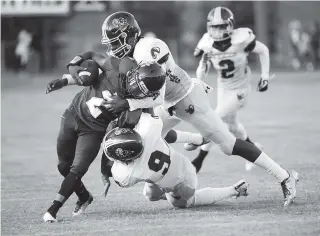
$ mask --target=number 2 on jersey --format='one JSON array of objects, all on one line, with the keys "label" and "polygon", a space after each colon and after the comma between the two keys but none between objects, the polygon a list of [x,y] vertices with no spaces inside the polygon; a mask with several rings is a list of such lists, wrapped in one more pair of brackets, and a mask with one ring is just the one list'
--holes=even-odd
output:
[{"label": "number 2 on jersey", "polygon": [[233,71],[234,71],[235,68],[234,63],[232,60],[226,59],[227,60],[223,60],[219,62],[219,66],[224,67],[225,67],[225,68],[221,70],[221,74],[223,78],[228,79],[233,77],[234,75]]},{"label": "number 2 on jersey", "polygon": [[[157,172],[163,169],[162,174],[163,175],[165,175],[167,173],[171,163],[170,156],[163,153],[159,151],[156,151],[152,153],[149,160],[148,165],[150,169],[151,170]],[[163,168],[165,164],[166,164],[165,168]]]}]

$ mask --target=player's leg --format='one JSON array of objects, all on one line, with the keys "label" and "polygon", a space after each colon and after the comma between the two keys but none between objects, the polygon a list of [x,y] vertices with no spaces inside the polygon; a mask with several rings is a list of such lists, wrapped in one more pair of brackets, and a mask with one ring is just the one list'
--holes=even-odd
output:
[{"label": "player's leg", "polygon": [[[184,164],[186,171],[185,177],[183,182],[177,185],[172,192],[166,194],[166,198],[171,205],[178,208],[183,208],[204,205],[209,205],[227,198],[243,196],[247,196],[247,190],[249,185],[244,181],[240,181],[234,185],[229,187],[221,188],[211,188],[209,187],[198,190],[196,190],[197,184],[197,178],[195,170],[191,163],[187,157],[183,156]],[[174,155],[182,155],[182,154],[174,152]]]},{"label": "player's leg", "polygon": [[237,155],[261,167],[278,180],[282,184],[285,197],[285,205],[292,203],[295,196],[297,177],[295,172],[291,175],[284,169],[280,165],[275,162],[265,153],[252,144],[240,139],[236,139],[229,131],[226,125],[211,108],[205,93],[202,88],[195,86],[192,92],[184,99],[175,105],[175,113],[178,117],[194,126],[203,136],[208,138],[220,146],[221,150],[228,155]]},{"label": "player's leg", "polygon": [[[65,177],[69,174],[70,170],[74,157],[76,146],[78,136],[75,130],[75,122],[74,118],[68,108],[61,117],[61,121],[60,128],[57,140],[58,168],[61,175]],[[45,215],[44,220],[49,222],[52,221],[56,221],[56,210],[60,208],[62,205],[60,201],[61,197],[58,193],[51,206],[48,210],[49,214]],[[88,192],[85,187],[81,180],[75,187],[75,191],[79,198],[85,197]]]},{"label": "player's leg", "polygon": [[[73,163],[70,170],[70,179],[72,179],[73,183],[77,184],[86,173],[99,152],[102,140],[105,134],[104,132],[98,132],[90,130],[86,130],[86,128],[84,128],[80,135],[78,139],[75,156]],[[74,216],[82,214],[93,200],[92,194],[89,194],[86,199],[78,199],[76,206],[73,212]],[[69,191],[71,192],[66,191],[66,194],[72,194],[72,184],[69,184]]]},{"label": "player's leg", "polygon": [[158,116],[162,119],[163,123],[162,136],[168,143],[174,143],[177,138],[175,132],[171,132],[172,128],[179,124],[182,121],[177,117],[175,116],[170,114],[163,106],[159,106],[153,109],[156,116]]},{"label": "player's leg", "polygon": [[[87,127],[78,119],[76,124],[79,131],[75,154],[74,159],[70,171],[63,181],[61,185],[60,189],[55,200],[52,205],[48,210],[51,215],[55,217],[58,211],[75,190],[77,186],[81,185],[81,179],[88,169],[90,165],[97,155],[99,151],[101,142],[103,138],[104,134],[103,132],[95,132],[91,130]],[[92,201],[93,199],[92,195],[88,191],[85,197],[77,202],[76,207],[73,213],[74,215],[81,214]]]}]

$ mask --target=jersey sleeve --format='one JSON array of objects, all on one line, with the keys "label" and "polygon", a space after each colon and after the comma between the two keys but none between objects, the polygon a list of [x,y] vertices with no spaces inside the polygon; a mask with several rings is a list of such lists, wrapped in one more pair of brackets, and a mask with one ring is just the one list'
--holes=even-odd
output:
[{"label": "jersey sleeve", "polygon": [[252,30],[249,28],[239,28],[235,30],[234,31],[232,35],[231,42],[231,43],[235,45],[236,44],[240,46],[245,52],[250,52],[254,49],[256,42],[256,37]]},{"label": "jersey sleeve", "polygon": [[127,164],[116,161],[115,161],[111,169],[112,175],[114,179],[115,182],[121,187],[126,187],[124,188],[130,187],[144,180],[133,176],[134,167],[134,163],[131,163]]}]

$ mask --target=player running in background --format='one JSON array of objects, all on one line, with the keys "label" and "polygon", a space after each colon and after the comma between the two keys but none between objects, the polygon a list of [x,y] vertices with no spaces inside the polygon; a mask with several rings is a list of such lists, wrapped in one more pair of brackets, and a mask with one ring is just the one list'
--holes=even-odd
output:
[{"label": "player running in background", "polygon": [[157,201],[163,199],[167,199],[172,206],[179,208],[183,208],[196,206],[209,205],[228,198],[233,197],[247,196],[248,182],[241,180],[232,186],[221,188],[213,188],[209,187],[197,190],[197,176],[194,168],[189,159],[169,146],[161,136],[162,128],[162,120],[158,117],[148,113],[142,113],[140,108],[139,110],[133,111],[139,115],[133,115],[138,118],[135,126],[131,122],[132,128],[121,128],[117,127],[108,132],[103,142],[103,150],[105,154],[113,163],[111,169],[111,174],[117,184],[122,187],[130,187],[140,182],[145,182],[143,193],[146,198],[151,201]]},{"label": "player running in background", "polygon": [[[228,155],[238,155],[255,164],[261,167],[277,179],[281,184],[285,200],[284,206],[290,205],[295,198],[296,192],[297,173],[293,171],[289,173],[273,160],[265,153],[252,144],[243,140],[236,138],[228,129],[225,124],[210,106],[206,93],[201,85],[195,83],[184,70],[177,65],[167,45],[161,39],[147,38],[140,37],[141,30],[133,15],[127,12],[116,12],[107,17],[103,23],[102,28],[102,43],[107,45],[107,54],[113,57],[120,58],[127,56],[132,58],[138,63],[154,62],[155,61],[162,65],[166,71],[166,80],[165,85],[161,88],[157,97],[149,97],[141,99],[119,99],[108,101],[106,106],[109,111],[116,112],[128,109],[132,111],[141,108],[147,108],[156,107],[163,104],[164,108],[169,110],[180,119],[192,125],[200,132],[202,136],[207,138],[218,144],[223,152]],[[106,57],[93,52],[86,52],[76,57],[84,60],[91,59],[98,63],[102,70],[106,70],[105,65]],[[84,69],[75,64],[69,67],[69,72],[74,77],[78,77],[77,72]],[[171,123],[170,120],[164,119],[164,129],[167,133],[176,123]],[[158,80],[150,80],[143,83],[151,87]],[[140,86],[141,92],[148,92],[147,86]],[[139,76],[135,79],[140,80]]]},{"label": "player running in background", "polygon": [[[260,144],[251,141],[245,129],[239,120],[239,111],[246,105],[251,87],[250,83],[251,77],[251,71],[248,65],[247,57],[249,53],[254,53],[259,55],[261,66],[261,78],[258,87],[258,91],[263,92],[268,89],[270,63],[269,52],[268,48],[264,44],[257,40],[251,29],[247,28],[240,28],[234,29],[234,15],[228,8],[222,7],[216,7],[209,12],[207,19],[207,31],[200,40],[194,52],[194,57],[202,56],[197,69],[197,79],[206,79],[212,64],[218,74],[217,85],[217,103],[216,112],[228,126],[229,130],[239,139],[244,140],[261,148]],[[192,162],[199,171],[206,156],[213,142],[201,146],[198,156]],[[195,150],[199,145],[190,143],[185,145],[186,150]],[[252,162],[246,162],[246,170],[252,169]]]},{"label": "player running in background", "polygon": [[[93,62],[89,63],[88,68],[82,71],[93,73],[92,67],[96,65],[96,73],[90,77],[90,80],[84,80],[81,76],[76,79],[68,76],[49,82],[46,93],[59,89],[67,85],[76,84],[87,87],[77,94],[76,94],[70,105],[61,117],[61,123],[57,141],[58,169],[61,175],[65,177],[57,194],[52,204],[43,216],[44,222],[57,222],[56,216],[58,211],[71,195],[74,191],[79,198],[73,213],[74,216],[79,215],[84,212],[87,207],[93,201],[93,197],[85,187],[81,180],[84,175],[88,171],[89,167],[99,152],[102,141],[109,123],[119,115],[103,108],[103,102],[109,99],[117,99],[119,96],[114,97],[110,95],[115,93],[124,95],[125,88],[123,87],[130,83],[130,96],[135,98],[143,96],[147,96],[134,89],[139,86],[133,81],[127,81],[127,77],[119,74],[122,70],[126,74],[129,69],[133,69],[136,64],[132,63],[128,66],[127,60],[108,57],[105,63],[106,71],[99,76],[98,66]],[[148,65],[133,70],[142,73],[146,67],[149,75],[155,77],[162,81],[158,88],[154,87],[157,91],[164,85],[165,75],[160,65],[153,65],[150,69]],[[83,59],[79,58],[70,62],[69,66],[79,60],[81,64]]]}]

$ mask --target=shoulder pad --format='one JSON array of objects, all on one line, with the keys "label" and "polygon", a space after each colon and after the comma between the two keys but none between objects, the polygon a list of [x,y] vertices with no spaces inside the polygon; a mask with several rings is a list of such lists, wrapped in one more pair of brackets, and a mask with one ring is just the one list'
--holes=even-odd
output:
[{"label": "shoulder pad", "polygon": [[244,44],[245,47],[249,44],[255,39],[255,35],[254,34],[250,28],[238,28],[233,31],[231,39],[231,42],[233,45],[238,44]]},{"label": "shoulder pad", "polygon": [[212,47],[212,45],[214,41],[210,36],[208,33],[205,33],[199,41],[197,45],[197,48],[202,51],[207,52],[211,51]]},{"label": "shoulder pad", "polygon": [[168,55],[170,55],[170,51],[166,43],[163,41],[159,39],[155,38],[142,38],[136,45],[134,51],[133,56],[137,63],[146,62],[158,61],[162,59],[164,57]]}]

